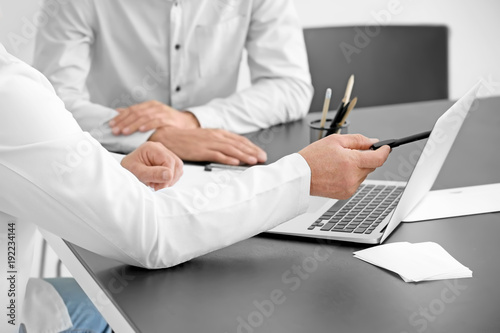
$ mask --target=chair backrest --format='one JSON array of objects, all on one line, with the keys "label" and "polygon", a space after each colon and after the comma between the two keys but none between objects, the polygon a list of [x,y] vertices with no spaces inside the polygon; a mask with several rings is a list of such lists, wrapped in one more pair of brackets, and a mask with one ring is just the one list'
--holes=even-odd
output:
[{"label": "chair backrest", "polygon": [[335,109],[343,96],[348,78],[352,74],[356,75],[352,97],[358,96],[358,106],[372,106],[441,99],[448,99],[448,30],[446,26],[353,26],[349,27],[304,28],[304,34],[309,60],[309,64],[315,93],[309,112],[321,111],[323,103],[325,90],[329,87],[333,90],[331,109]]}]

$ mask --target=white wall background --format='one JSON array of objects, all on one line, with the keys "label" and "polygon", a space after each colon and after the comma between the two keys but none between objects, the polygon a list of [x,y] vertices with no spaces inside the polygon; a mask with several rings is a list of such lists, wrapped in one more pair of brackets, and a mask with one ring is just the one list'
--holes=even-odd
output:
[{"label": "white wall background", "polygon": [[[488,95],[500,95],[500,0],[478,0],[474,1],[456,0],[294,0],[302,22],[305,27],[354,25],[359,24],[377,24],[375,17],[383,11],[388,12],[394,2],[399,3],[397,11],[390,15],[390,24],[446,24],[450,30],[449,70],[450,76],[450,98],[457,99],[463,94],[481,77],[490,83]],[[32,61],[34,26],[39,18],[36,13],[41,0],[0,0],[0,41],[11,53],[28,62]],[[63,3],[69,0],[49,0],[54,2],[58,1]]]}]

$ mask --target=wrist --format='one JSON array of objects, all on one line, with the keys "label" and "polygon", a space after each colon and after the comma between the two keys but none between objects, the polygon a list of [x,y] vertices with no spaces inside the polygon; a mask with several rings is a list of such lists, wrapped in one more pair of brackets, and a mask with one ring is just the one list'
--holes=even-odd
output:
[{"label": "wrist", "polygon": [[157,128],[149,138],[148,141],[157,142],[162,143],[165,147],[170,148],[175,141],[179,138],[179,133],[185,130],[182,128],[168,126],[164,126],[164,127]]},{"label": "wrist", "polygon": [[183,116],[184,120],[184,124],[183,128],[191,129],[196,128],[200,128],[200,124],[196,116],[191,112],[187,110],[183,110],[185,111],[181,111],[181,113]]},{"label": "wrist", "polygon": [[164,140],[165,133],[164,132],[164,127],[160,127],[155,130],[148,139],[147,141],[158,142],[163,142]]}]

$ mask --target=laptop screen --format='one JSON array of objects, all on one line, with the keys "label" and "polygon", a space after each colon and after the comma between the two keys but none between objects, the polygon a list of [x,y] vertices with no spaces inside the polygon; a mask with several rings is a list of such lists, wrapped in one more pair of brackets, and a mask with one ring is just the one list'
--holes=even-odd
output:
[{"label": "laptop screen", "polygon": [[430,136],[425,145],[411,174],[405,189],[397,206],[390,217],[390,221],[384,232],[381,242],[383,242],[397,226],[423,198],[430,190],[453,144],[464,121],[472,107],[482,83],[480,81],[440,117],[436,122]]}]

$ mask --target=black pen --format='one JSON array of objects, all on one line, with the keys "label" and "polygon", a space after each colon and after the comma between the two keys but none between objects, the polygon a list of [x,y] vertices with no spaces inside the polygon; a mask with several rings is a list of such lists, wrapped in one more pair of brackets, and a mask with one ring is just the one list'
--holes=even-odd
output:
[{"label": "black pen", "polygon": [[346,88],[345,94],[340,104],[337,112],[334,118],[326,135],[328,136],[329,135],[335,133],[338,127],[338,123],[340,122],[344,115],[346,111],[350,101],[350,97],[352,90],[354,82],[354,75],[351,75],[348,81]]},{"label": "black pen", "polygon": [[337,112],[334,117],[326,134],[326,136],[328,136],[334,133],[335,133],[338,128],[338,124],[342,118],[349,104],[350,103],[344,104],[344,102],[341,102],[337,111]]},{"label": "black pen", "polygon": [[350,113],[357,103],[357,97],[354,97],[346,106],[345,108],[346,110],[343,114],[342,118],[338,124],[336,125],[336,129],[335,133],[340,135],[342,127],[345,123]]},{"label": "black pen", "polygon": [[398,147],[398,146],[416,141],[428,138],[430,136],[431,132],[432,131],[427,131],[421,133],[398,139],[392,139],[380,141],[374,144],[370,147],[371,150],[375,150],[383,146],[384,145],[388,145],[392,148]]}]

